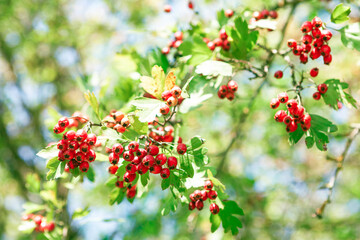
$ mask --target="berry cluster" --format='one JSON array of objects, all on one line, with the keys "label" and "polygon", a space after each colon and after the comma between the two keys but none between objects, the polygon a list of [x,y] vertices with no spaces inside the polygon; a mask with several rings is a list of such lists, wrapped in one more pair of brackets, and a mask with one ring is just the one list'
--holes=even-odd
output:
[{"label": "berry cluster", "polygon": [[203,38],[203,41],[207,44],[208,48],[212,51],[214,51],[216,47],[222,47],[223,50],[228,51],[230,48],[230,43],[228,40],[228,36],[224,28],[219,31],[219,37],[214,39],[213,41],[209,41],[211,40],[208,38]]},{"label": "berry cluster", "polygon": [[182,42],[183,38],[183,32],[179,31],[178,31],[174,33],[174,40],[170,41],[167,47],[162,48],[162,54],[166,54],[165,55],[169,54],[169,53],[172,47],[173,48],[177,48],[181,45],[183,41]]},{"label": "berry cluster", "polygon": [[274,10],[268,11],[270,10],[265,9],[259,12],[260,11],[257,11],[253,12],[252,17],[250,20],[250,24],[262,19],[267,19],[269,17],[273,19],[277,19],[278,15],[278,13]]},{"label": "berry cluster", "polygon": [[66,128],[70,128],[74,127],[75,128],[79,127],[80,124],[83,124],[89,121],[89,118],[85,115],[78,111],[75,111],[70,118],[64,117],[60,118],[58,122],[54,127],[53,129],[54,133],[58,134],[63,132]]},{"label": "berry cluster", "polygon": [[[173,107],[177,105],[180,105],[184,99],[181,95],[182,91],[180,87],[178,86],[174,86],[171,90],[167,90],[162,93],[161,97],[164,102],[165,100],[168,107]],[[165,115],[169,113],[170,109],[169,108],[169,112],[166,107],[164,108],[160,109],[161,113]]]},{"label": "berry cluster", "polygon": [[[189,204],[189,210],[194,210],[196,207],[199,211],[203,209],[204,205],[204,203],[202,203],[208,199],[211,201],[211,200],[215,200],[217,197],[217,193],[214,189],[212,191],[213,185],[212,181],[208,180],[206,180],[204,185],[204,189],[202,190],[196,190],[192,193],[189,195],[191,201]],[[211,203],[209,208],[211,213],[214,214],[218,214],[220,210],[218,205],[215,203]]]},{"label": "berry cluster", "polygon": [[160,126],[156,128],[154,127],[159,124],[157,123],[156,119],[153,123],[149,123],[149,128],[150,132],[149,133],[149,137],[158,142],[173,142],[174,138],[173,133],[174,133],[174,129],[171,125],[164,127]]},{"label": "berry cluster", "polygon": [[32,221],[36,224],[35,231],[38,232],[52,232],[55,228],[55,224],[53,221],[47,222],[45,217],[44,217],[41,215],[27,214],[22,217],[23,222],[24,221]]},{"label": "berry cluster", "polygon": [[130,125],[130,121],[128,117],[122,112],[120,111],[112,110],[109,115],[106,116],[103,121],[106,125],[106,127],[111,128],[112,128],[118,132],[123,134]]},{"label": "berry cluster", "polygon": [[[305,109],[303,106],[299,105],[297,101],[294,99],[289,100],[288,96],[286,92],[284,92],[279,94],[277,98],[273,98],[270,103],[270,108],[275,109],[279,107],[280,103],[286,103],[287,111],[286,113],[284,110],[280,110],[275,114],[274,119],[278,122],[284,122],[286,125],[286,131],[290,133],[296,131],[298,127],[298,123],[300,123],[302,130],[305,131],[309,130],[311,126],[311,116],[307,113],[305,113]],[[289,115],[287,113],[288,111]]]},{"label": "berry cluster", "polygon": [[87,172],[89,168],[89,163],[95,161],[96,157],[96,153],[92,148],[95,146],[97,138],[95,134],[91,133],[92,134],[88,134],[85,130],[81,129],[76,132],[71,130],[63,134],[63,139],[59,140],[56,147],[60,150],[58,154],[58,161],[68,161],[66,165],[68,169],[74,169],[78,167],[83,172]]},{"label": "berry cluster", "polygon": [[324,84],[320,84],[317,86],[317,90],[319,90],[313,94],[313,98],[316,100],[319,100],[320,99],[322,95],[326,93],[328,89],[328,86],[327,85],[323,83]]},{"label": "berry cluster", "polygon": [[230,80],[227,85],[223,85],[219,87],[218,93],[218,97],[221,99],[224,99],[225,97],[230,101],[232,101],[235,97],[235,92],[236,92],[238,88],[238,84],[233,80]]},{"label": "berry cluster", "polygon": [[299,43],[293,39],[288,39],[287,45],[291,48],[294,55],[299,56],[301,63],[306,64],[308,61],[308,54],[312,60],[320,58],[318,57],[323,56],[324,64],[329,65],[332,60],[331,49],[329,45],[328,46],[328,42],[332,37],[332,33],[323,26],[322,20],[318,17],[314,17],[311,22],[309,21],[304,22],[301,27],[301,30],[304,34],[301,39],[301,43]]},{"label": "berry cluster", "polygon": [[159,152],[158,146],[154,145],[147,141],[144,148],[140,148],[139,142],[133,141],[128,144],[126,152],[123,146],[119,143],[113,144],[112,149],[108,149],[108,152],[110,152],[109,158],[109,162],[112,164],[109,168],[109,174],[116,174],[118,169],[118,165],[121,155],[125,162],[129,162],[126,166],[126,171],[123,177],[123,181],[130,183],[134,181],[137,173],[141,175],[146,173],[149,170],[153,174],[159,174],[164,180],[170,176],[170,170],[176,169],[177,165],[177,158],[173,156],[168,157],[164,154]]}]

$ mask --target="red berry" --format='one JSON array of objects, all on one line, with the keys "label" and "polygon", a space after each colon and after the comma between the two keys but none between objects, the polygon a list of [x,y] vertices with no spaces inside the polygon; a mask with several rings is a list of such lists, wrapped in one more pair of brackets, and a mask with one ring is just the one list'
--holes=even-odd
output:
[{"label": "red berry", "polygon": [[321,94],[319,92],[315,92],[313,95],[313,97],[315,100],[319,100],[321,98]]},{"label": "red berry", "polygon": [[73,150],[77,150],[79,147],[80,146],[78,142],[76,141],[71,141],[68,146],[69,148],[69,149]]},{"label": "red berry", "polygon": [[86,158],[87,158],[89,162],[91,162],[95,161],[96,157],[96,154],[94,150],[90,149],[87,155],[86,154]]},{"label": "red berry", "polygon": [[194,7],[193,3],[191,2],[193,1],[189,1],[188,3],[188,7],[189,9],[193,9]]},{"label": "red berry", "polygon": [[160,173],[160,174],[163,179],[167,179],[170,175],[170,171],[169,168],[163,168]]},{"label": "red berry", "polygon": [[300,62],[304,64],[306,64],[308,61],[308,55],[304,53],[300,55]]},{"label": "red berry", "polygon": [[77,152],[75,155],[75,159],[77,162],[81,162],[85,160],[86,157],[84,153],[80,152]]},{"label": "red berry", "polygon": [[114,173],[115,175],[118,169],[118,166],[116,165],[111,165],[108,169],[109,173],[114,175]]},{"label": "red berry", "polygon": [[269,16],[273,19],[276,19],[278,17],[278,13],[275,11],[273,10],[269,12]]},{"label": "red berry", "polygon": [[126,128],[119,124],[117,124],[114,126],[114,130],[115,130],[120,133],[124,133],[126,130]]},{"label": "red berry", "polygon": [[67,132],[63,135],[64,139],[68,140],[69,141],[73,141],[71,140],[75,139],[76,133],[75,131],[71,130]]},{"label": "red berry", "polygon": [[319,69],[318,68],[314,68],[310,70],[310,73],[311,77],[316,77],[318,75],[319,71]]},{"label": "red berry", "polygon": [[131,162],[134,158],[134,154],[132,152],[128,151],[127,151],[123,153],[123,157],[125,161]]},{"label": "red berry", "polygon": [[320,86],[319,84],[317,88],[318,90],[321,94],[325,94],[327,92],[328,88],[329,87],[325,84],[320,84]]},{"label": "red berry", "polygon": [[166,163],[167,159],[166,155],[164,154],[161,154],[157,155],[155,159],[155,163],[158,165],[164,165]]},{"label": "red berry", "polygon": [[332,38],[332,34],[329,30],[325,29],[326,30],[322,30],[321,33],[321,37],[324,41],[328,41]]},{"label": "red berry", "polygon": [[288,125],[292,122],[292,118],[291,117],[287,115],[287,116],[284,117],[283,122],[287,125]]},{"label": "red berry", "polygon": [[176,98],[174,97],[169,97],[167,101],[167,105],[172,107],[173,106],[177,105],[177,101],[178,102]]},{"label": "red berry", "polygon": [[183,32],[179,31],[178,31],[174,33],[174,36],[176,40],[182,40],[183,38]]},{"label": "red berry", "polygon": [[128,196],[126,197],[130,199],[135,197],[136,193],[136,190],[135,186],[130,189],[127,189],[126,196]]},{"label": "red berry", "polygon": [[211,190],[213,188],[213,184],[211,180],[206,180],[204,184],[204,189],[209,190]]},{"label": "red berry", "polygon": [[62,150],[66,150],[68,147],[68,141],[67,141],[63,139],[61,139],[57,144],[57,149]]},{"label": "red berry", "polygon": [[119,181],[118,179],[115,184],[115,186],[117,186],[119,188],[124,188],[124,181]]},{"label": "red berry", "polygon": [[149,168],[151,173],[155,174],[159,174],[161,172],[162,168],[161,166],[157,165],[153,165]]},{"label": "red berry", "polygon": [[298,106],[297,109],[294,110],[293,113],[294,118],[301,118],[303,115],[305,110],[304,107],[300,106]]},{"label": "red berry", "polygon": [[229,92],[226,94],[226,98],[230,101],[232,101],[235,97],[234,93],[233,92]]},{"label": "red berry", "polygon": [[341,109],[343,105],[342,104],[342,103],[338,101],[337,103],[338,109]]},{"label": "red berry", "polygon": [[231,18],[233,16],[234,12],[234,11],[230,9],[226,9],[228,10],[225,10],[225,15],[226,17]]},{"label": "red berry", "polygon": [[156,156],[159,152],[159,148],[155,145],[150,145],[148,148],[148,153],[153,156]]},{"label": "red berry", "polygon": [[177,148],[177,152],[181,155],[185,154],[187,150],[187,146],[183,143],[179,143],[181,144],[178,144]]},{"label": "red berry", "polygon": [[137,165],[137,170],[140,175],[145,174],[148,170],[148,168],[142,164],[138,164],[140,165]]},{"label": "red berry", "polygon": [[311,60],[312,59],[314,60],[320,57],[321,55],[320,50],[317,48],[313,48],[311,52],[310,53]]},{"label": "red berry", "polygon": [[88,153],[88,152],[90,148],[89,144],[85,142],[84,142],[80,144],[79,148],[81,152],[85,154]]},{"label": "red berry", "polygon": [[285,117],[287,116],[286,112],[284,110],[281,110],[277,111],[274,117],[275,121],[279,122],[283,122]]},{"label": "red berry", "polygon": [[50,232],[54,230],[55,228],[55,224],[52,220],[51,222],[45,224],[47,225],[44,226],[44,230]]},{"label": "red berry", "polygon": [[326,56],[328,56],[330,54],[331,50],[331,48],[327,45],[323,45],[322,47],[321,45],[320,51],[321,55]]},{"label": "red berry", "polygon": [[168,47],[163,47],[165,48],[162,48],[161,52],[163,52],[161,53],[165,55],[169,54],[170,50],[170,48]]},{"label": "red berry", "polygon": [[290,99],[287,103],[287,105],[286,103],[287,108],[297,109],[298,104],[296,100],[294,99]]},{"label": "red berry", "polygon": [[223,47],[222,45],[223,50],[228,51],[230,48],[230,43],[227,39],[223,41]]},{"label": "red berry", "polygon": [[226,29],[222,29],[219,31],[219,35],[220,39],[225,40],[229,37],[228,36],[225,30]]},{"label": "red berry", "polygon": [[278,79],[281,79],[283,76],[283,72],[280,70],[279,70],[275,72],[274,77]]},{"label": "red berry", "polygon": [[300,28],[303,33],[307,33],[311,31],[313,27],[312,23],[310,21],[306,21],[302,24],[301,28]]},{"label": "red berry", "polygon": [[130,165],[129,163],[126,167],[126,171],[132,174],[136,173],[137,169],[136,165],[130,163]]},{"label": "red berry", "polygon": [[135,141],[133,141],[128,144],[128,149],[134,152],[138,150],[139,148],[139,143]]},{"label": "red berry", "polygon": [[174,169],[177,167],[177,158],[173,156],[170,156],[167,161],[167,166],[168,164],[169,169],[173,170]]},{"label": "red berry", "polygon": [[63,152],[63,156],[66,160],[70,160],[74,158],[75,156],[75,151],[69,149]]},{"label": "red berry", "polygon": [[321,31],[318,29],[316,28],[312,30],[312,36],[315,38],[320,38],[321,36]]},{"label": "red berry", "polygon": [[280,103],[278,99],[277,98],[273,98],[270,102],[270,107],[273,109],[277,109],[275,108],[279,107]]},{"label": "red berry", "polygon": [[291,132],[293,132],[297,130],[298,125],[293,121],[291,121],[290,124],[289,123],[286,127],[286,131],[290,133]]},{"label": "red berry", "polygon": [[302,42],[307,45],[312,43],[313,38],[312,37],[312,36],[306,34],[306,36],[305,34],[302,38]]},{"label": "red berry", "polygon": [[123,146],[119,143],[115,143],[112,147],[112,152],[113,152],[118,155],[122,154],[123,150]]},{"label": "red berry", "polygon": [[230,81],[229,81],[227,85],[227,89],[228,89],[233,92],[236,92],[238,88],[238,85],[236,81],[232,80]]},{"label": "red berry", "polygon": [[182,40],[176,40],[174,44],[173,45],[174,48],[177,48],[182,44]]},{"label": "red berry", "polygon": [[151,155],[146,155],[142,160],[142,164],[148,168],[156,163],[155,162],[155,161],[153,156]]},{"label": "red berry", "polygon": [[260,12],[256,11],[252,13],[254,14],[252,16],[257,20],[259,20],[263,18],[263,17]]},{"label": "red berry", "polygon": [[332,55],[330,54],[328,55],[323,57],[324,63],[324,64],[329,65],[331,63],[332,59]]},{"label": "red berry", "polygon": [[301,124],[307,125],[311,122],[311,118],[310,114],[305,114],[301,120],[300,121]]},{"label": "red berry", "polygon": [[212,199],[213,200],[217,198],[217,192],[213,190],[210,190],[208,193],[209,200],[210,199]]},{"label": "red berry", "polygon": [[189,210],[194,210],[196,206],[195,207],[195,202],[191,201],[190,203],[189,201],[189,208],[188,206]]},{"label": "red berry", "polygon": [[278,99],[280,102],[281,103],[286,103],[288,100],[288,96],[286,92],[284,92],[279,94],[278,95]]},{"label": "red berry", "polygon": [[131,182],[135,180],[136,176],[136,174],[128,172],[125,172],[124,176],[123,178],[125,182]]},{"label": "red berry", "polygon": [[63,117],[58,120],[58,124],[60,127],[65,128],[69,126],[69,121],[67,117]]},{"label": "red berry", "polygon": [[168,13],[171,12],[171,6],[169,5],[165,5],[164,7],[164,11]]},{"label": "red berry", "polygon": [[113,152],[111,154],[110,152],[109,158],[109,162],[112,164],[117,164],[119,161],[119,155],[118,155]]},{"label": "red berry", "polygon": [[309,43],[308,45],[304,45],[303,47],[304,51],[302,52],[306,53],[309,53],[310,52],[312,47],[311,46]]},{"label": "red berry", "polygon": [[322,26],[322,20],[318,17],[317,16],[313,18],[311,24],[312,22],[312,24],[314,28],[318,28]]},{"label": "red berry", "polygon": [[197,200],[195,204],[195,205],[198,210],[202,210],[204,206],[203,201],[201,200]]},{"label": "red berry", "polygon": [[55,134],[59,134],[63,132],[65,129],[66,128],[62,127],[58,124],[56,124],[53,129],[53,130]]},{"label": "red berry", "polygon": [[161,97],[163,101],[167,101],[172,95],[171,91],[167,90],[162,93]]},{"label": "red berry", "polygon": [[91,133],[92,134],[88,134],[86,141],[90,146],[94,146],[96,144],[97,138],[95,134]]},{"label": "red berry", "polygon": [[207,47],[212,51],[214,50],[216,46],[215,47],[215,43],[210,41],[210,42],[207,43]]},{"label": "red berry", "polygon": [[301,55],[304,50],[304,49],[302,45],[298,45],[294,47],[293,50],[293,54],[297,56]]},{"label": "red berry", "polygon": [[89,168],[89,163],[86,161],[84,161],[80,163],[79,167],[80,171],[85,172],[87,172]]},{"label": "red berry", "polygon": [[293,48],[294,48],[298,45],[297,44],[296,40],[292,39],[289,39],[287,42],[288,47]]},{"label": "red berry", "polygon": [[215,203],[211,203],[209,208],[211,213],[214,214],[218,214],[219,212],[219,208],[217,204]]},{"label": "red berry", "polygon": [[135,156],[133,160],[130,162],[135,165],[139,165],[142,161],[142,158]]},{"label": "red berry", "polygon": [[34,221],[36,225],[40,225],[43,220],[43,216],[39,215],[35,215],[33,218],[33,222]]},{"label": "red berry", "polygon": [[205,190],[201,190],[201,195],[200,199],[204,201],[206,201],[208,197],[207,191],[204,189]]},{"label": "red berry", "polygon": [[85,141],[87,137],[87,132],[83,129],[81,129],[77,131],[75,137],[76,141],[81,142]]},{"label": "red berry", "polygon": [[323,46],[324,41],[320,38],[316,39],[313,43],[313,46],[317,48],[321,48],[319,47]]},{"label": "red berry", "polygon": [[171,89],[172,96],[175,98],[179,98],[181,96],[182,90],[179,88],[181,87],[175,86]]}]

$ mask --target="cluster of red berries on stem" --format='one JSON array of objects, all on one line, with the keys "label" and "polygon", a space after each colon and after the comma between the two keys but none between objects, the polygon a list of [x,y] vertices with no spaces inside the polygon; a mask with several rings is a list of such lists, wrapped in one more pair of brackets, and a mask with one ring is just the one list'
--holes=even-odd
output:
[{"label": "cluster of red berries on stem", "polygon": [[[204,185],[204,189],[202,190],[196,190],[192,193],[190,195],[189,210],[194,210],[196,207],[199,211],[203,209],[204,205],[204,200],[205,202],[208,198],[211,202],[211,200],[215,200],[217,197],[217,193],[216,191],[212,189],[213,185],[212,181],[208,180],[206,180]],[[220,210],[218,205],[215,203],[211,203],[209,208],[211,213],[214,214],[218,214]]]},{"label": "cluster of red berries on stem", "polygon": [[183,40],[183,32],[179,31],[178,31],[174,33],[174,40],[170,41],[167,47],[162,48],[161,52],[166,55],[170,53],[171,48],[177,48],[182,44]]},{"label": "cluster of red berries on stem", "polygon": [[[173,107],[177,105],[180,105],[184,99],[181,95],[182,91],[180,87],[178,86],[174,86],[171,90],[167,90],[162,93],[161,97],[163,101],[165,101],[168,107]],[[166,106],[164,110],[164,108],[160,109],[160,112],[164,115],[165,115],[170,112],[170,108],[168,112]]]},{"label": "cluster of red berries on stem", "polygon": [[312,60],[318,59],[321,55],[323,58],[324,64],[329,65],[332,60],[331,49],[329,45],[328,46],[328,42],[332,37],[332,33],[324,27],[322,20],[318,17],[314,17],[311,21],[307,21],[302,24],[301,30],[304,34],[301,39],[301,42],[297,42],[296,40],[292,39],[288,40],[287,45],[291,48],[294,55],[299,56],[301,63],[306,64],[308,61],[308,55]]},{"label": "cluster of red berries on stem", "polygon": [[274,10],[268,11],[270,10],[265,9],[259,12],[260,11],[257,11],[253,12],[252,17],[250,20],[250,23],[252,23],[259,20],[263,19],[267,19],[269,17],[273,19],[277,19],[278,15],[278,13]]},{"label": "cluster of red berries on stem", "polygon": [[145,148],[140,148],[139,142],[133,141],[128,144],[126,152],[123,146],[119,143],[113,144],[112,149],[108,149],[109,154],[109,162],[112,164],[109,168],[109,174],[116,174],[118,169],[118,165],[121,155],[123,160],[127,162],[125,175],[124,173],[123,177],[123,181],[127,183],[133,182],[138,174],[142,175],[149,171],[153,174],[160,174],[161,178],[165,179],[170,176],[170,170],[176,169],[178,161],[176,157],[172,156],[168,157],[163,153],[159,153],[159,147],[146,141]]},{"label": "cluster of red berries on stem", "polygon": [[[63,139],[59,140],[56,147],[60,150],[58,154],[58,161],[67,161],[66,168],[66,172],[70,169],[74,169],[79,167],[80,171],[87,172],[89,168],[89,163],[95,161],[96,157],[96,152],[91,148],[95,147],[97,139],[96,135],[92,133],[88,134],[84,129],[81,129],[76,132],[72,130],[68,131],[63,134]],[[60,118],[59,123],[61,125],[64,118]]]},{"label": "cluster of red berries on stem", "polygon": [[313,94],[313,98],[316,100],[319,100],[320,99],[322,95],[326,93],[328,89],[328,86],[327,85],[323,83],[324,84],[320,84],[317,86],[317,90],[319,90]]},{"label": "cluster of red berries on stem", "polygon": [[230,43],[228,40],[228,36],[224,28],[219,31],[219,37],[214,39],[212,42],[209,38],[203,38],[203,41],[207,44],[208,48],[212,51],[214,51],[216,47],[221,47],[224,51],[228,51],[230,48]]},{"label": "cluster of red berries on stem", "polygon": [[230,102],[231,101],[235,98],[235,94],[238,89],[238,85],[235,80],[230,80],[227,85],[221,85],[219,88],[218,93],[218,97],[221,99],[227,98]]},{"label": "cluster of red berries on stem", "polygon": [[120,133],[124,133],[129,126],[131,125],[130,122],[129,118],[124,113],[120,111],[112,110],[109,115],[104,118],[104,121],[106,125],[106,127],[111,128],[115,130]]},{"label": "cluster of red berries on stem", "polygon": [[47,222],[45,217],[43,217],[42,215],[28,214],[27,214],[22,217],[23,222],[24,221],[32,221],[36,224],[35,231],[38,232],[52,232],[55,228],[55,224],[53,221]]},{"label": "cluster of red berries on stem", "polygon": [[279,107],[280,103],[286,104],[287,112],[280,110],[275,114],[274,118],[277,122],[281,122],[285,123],[286,127],[286,131],[290,133],[296,131],[299,123],[303,131],[309,130],[311,126],[311,117],[309,113],[305,113],[305,108],[297,103],[299,102],[294,99],[289,100],[289,98],[286,92],[278,94],[278,97],[271,100],[270,105],[273,110]]},{"label": "cluster of red berries on stem", "polygon": [[173,142],[174,138],[173,133],[174,133],[174,129],[173,126],[169,125],[164,127],[160,126],[156,128],[154,127],[159,124],[155,121],[151,123],[149,123],[149,131],[150,129],[149,136],[150,138],[158,142]]}]

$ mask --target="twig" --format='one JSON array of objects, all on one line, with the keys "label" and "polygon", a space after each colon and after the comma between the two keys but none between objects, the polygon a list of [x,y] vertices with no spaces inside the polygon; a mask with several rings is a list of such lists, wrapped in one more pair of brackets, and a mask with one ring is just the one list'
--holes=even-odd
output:
[{"label": "twig", "polygon": [[322,203],[320,207],[316,209],[315,214],[314,212],[313,217],[316,217],[320,219],[323,217],[324,212],[327,205],[331,203],[331,200],[333,193],[334,188],[339,174],[343,167],[344,161],[347,155],[351,145],[355,138],[360,132],[360,128],[355,128],[350,134],[346,143],[345,148],[341,155],[337,158],[329,157],[327,158],[334,161],[336,161],[337,165],[334,174],[330,179],[328,183],[325,185],[328,192],[326,200]]}]

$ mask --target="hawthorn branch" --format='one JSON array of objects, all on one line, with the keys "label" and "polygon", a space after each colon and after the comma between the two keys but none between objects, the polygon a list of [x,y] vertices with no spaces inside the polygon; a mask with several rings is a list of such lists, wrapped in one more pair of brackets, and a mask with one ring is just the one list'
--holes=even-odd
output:
[{"label": "hawthorn branch", "polygon": [[325,201],[322,203],[320,207],[316,209],[315,214],[314,212],[313,217],[316,217],[320,219],[323,217],[324,212],[327,205],[331,203],[333,192],[338,176],[341,171],[343,167],[344,162],[349,150],[351,145],[355,139],[356,137],[360,132],[360,128],[356,127],[350,134],[348,137],[344,150],[341,155],[337,158],[331,157],[327,157],[328,159],[336,162],[337,163],[337,167],[335,169],[334,175],[330,178],[329,182],[325,185],[325,187],[328,191],[327,197]]}]

